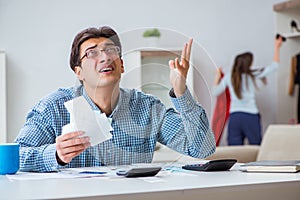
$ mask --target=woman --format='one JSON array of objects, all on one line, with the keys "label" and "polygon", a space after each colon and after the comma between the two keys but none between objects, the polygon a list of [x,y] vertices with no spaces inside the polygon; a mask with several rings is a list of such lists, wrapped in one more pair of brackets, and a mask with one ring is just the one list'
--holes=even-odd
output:
[{"label": "woman", "polygon": [[251,69],[253,60],[253,55],[250,51],[236,56],[233,67],[232,72],[227,74],[221,79],[221,69],[218,67],[215,81],[215,85],[213,89],[213,94],[216,96],[220,95],[228,86],[231,98],[229,122],[228,127],[228,145],[241,145],[244,143],[244,139],[247,138],[249,143],[253,145],[259,145],[262,139],[261,130],[260,114],[255,99],[255,91],[257,88],[257,80],[260,79],[265,83],[265,77],[276,70],[277,70],[279,61],[279,52],[282,42],[282,37],[275,39],[274,56],[272,64],[260,70],[255,70]]}]

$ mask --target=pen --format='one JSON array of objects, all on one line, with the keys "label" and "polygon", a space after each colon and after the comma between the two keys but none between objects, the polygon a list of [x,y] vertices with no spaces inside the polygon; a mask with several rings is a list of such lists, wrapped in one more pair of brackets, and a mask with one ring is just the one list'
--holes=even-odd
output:
[{"label": "pen", "polygon": [[82,174],[106,174],[107,172],[93,171],[82,171],[78,173]]}]

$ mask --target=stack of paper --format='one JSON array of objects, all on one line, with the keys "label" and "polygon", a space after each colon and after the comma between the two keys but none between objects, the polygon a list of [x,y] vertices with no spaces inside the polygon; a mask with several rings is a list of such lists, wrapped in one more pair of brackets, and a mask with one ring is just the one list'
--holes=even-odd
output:
[{"label": "stack of paper", "polygon": [[240,166],[241,167],[240,169],[241,171],[252,172],[296,172],[300,171],[300,160],[264,160],[262,161],[250,162]]}]

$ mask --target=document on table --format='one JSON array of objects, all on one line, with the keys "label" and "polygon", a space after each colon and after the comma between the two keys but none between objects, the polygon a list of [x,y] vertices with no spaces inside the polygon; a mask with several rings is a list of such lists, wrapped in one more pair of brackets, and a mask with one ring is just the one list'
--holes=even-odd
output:
[{"label": "document on table", "polygon": [[6,177],[10,180],[35,180],[54,179],[67,179],[76,178],[80,178],[93,177],[100,176],[102,175],[90,174],[81,174],[61,173],[30,173],[18,172],[17,174],[11,175],[6,175]]},{"label": "document on table", "polygon": [[[57,179],[64,179],[85,178],[89,178],[94,177],[104,179],[127,179],[126,177],[117,175],[116,172],[119,170],[141,167],[150,166],[154,167],[155,166],[161,166],[161,164],[153,165],[148,163],[144,165],[142,164],[127,165],[121,166],[117,166],[103,167],[105,166],[97,167],[93,167],[71,168],[60,169],[56,172],[43,173],[31,172],[18,172],[12,175],[5,175],[10,181],[25,180],[34,180]],[[151,183],[166,182],[164,177],[172,175],[173,176],[184,176],[182,177],[191,176],[197,176],[197,175],[187,172],[185,174],[184,170],[177,166],[168,166],[163,168],[156,176],[146,177],[138,177],[138,179]]]},{"label": "document on table", "polygon": [[110,131],[112,131],[111,123],[104,113],[100,114],[100,111],[96,111],[92,110],[89,104],[83,96],[80,96],[69,101],[64,104],[70,114],[70,123],[63,127],[62,134],[63,134],[75,131],[84,131],[86,136],[90,136],[90,141],[92,146],[96,145],[112,137]]},{"label": "document on table", "polygon": [[55,179],[63,179],[80,178],[95,177],[108,178],[113,176],[117,176],[115,174],[108,170],[104,170],[93,167],[94,168],[70,168],[62,169],[57,172],[44,173],[30,172],[17,172],[16,174],[10,175],[6,175],[6,177],[10,180],[34,180]]}]

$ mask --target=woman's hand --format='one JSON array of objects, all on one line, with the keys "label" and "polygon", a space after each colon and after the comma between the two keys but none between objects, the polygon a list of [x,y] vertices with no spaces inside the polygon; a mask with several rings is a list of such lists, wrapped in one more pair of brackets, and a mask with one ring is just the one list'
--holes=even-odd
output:
[{"label": "woman's hand", "polygon": [[282,44],[283,40],[281,36],[276,39],[275,40],[275,48],[280,48]]},{"label": "woman's hand", "polygon": [[280,60],[280,48],[282,44],[283,41],[281,36],[279,37],[276,39],[275,38],[274,49],[274,56],[273,61],[275,62],[279,62]]},{"label": "woman's hand", "polygon": [[222,69],[220,66],[218,69],[217,67],[215,78],[215,85],[218,85],[220,83],[222,76]]}]

